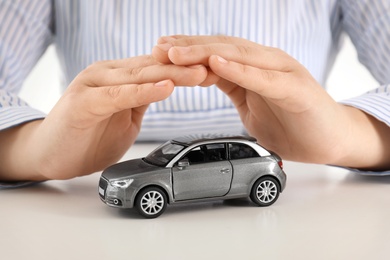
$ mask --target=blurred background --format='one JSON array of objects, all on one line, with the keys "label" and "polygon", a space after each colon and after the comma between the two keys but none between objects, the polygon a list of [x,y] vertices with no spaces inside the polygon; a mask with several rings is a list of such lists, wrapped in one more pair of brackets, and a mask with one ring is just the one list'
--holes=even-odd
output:
[{"label": "blurred background", "polygon": [[[343,48],[338,56],[334,67],[327,82],[328,91],[335,100],[341,100],[359,95],[371,89],[376,88],[378,84],[367,70],[358,61],[356,51],[349,38],[346,38]],[[48,113],[60,97],[61,93],[60,84],[61,86],[61,73],[54,46],[50,46],[42,58],[26,80],[20,95],[26,101],[32,106],[46,113]]]}]

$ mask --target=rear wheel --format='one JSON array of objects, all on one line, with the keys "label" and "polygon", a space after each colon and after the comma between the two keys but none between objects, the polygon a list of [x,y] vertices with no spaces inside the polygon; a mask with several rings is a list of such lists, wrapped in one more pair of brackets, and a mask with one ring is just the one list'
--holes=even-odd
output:
[{"label": "rear wheel", "polygon": [[274,178],[270,177],[263,177],[256,181],[252,189],[250,197],[253,202],[260,206],[267,206],[271,205],[278,199],[280,191],[280,186],[279,184]]},{"label": "rear wheel", "polygon": [[141,191],[138,195],[136,199],[135,205],[138,211],[143,217],[148,218],[155,218],[161,215],[165,211],[167,203],[167,197],[164,191],[157,187],[150,187]]}]

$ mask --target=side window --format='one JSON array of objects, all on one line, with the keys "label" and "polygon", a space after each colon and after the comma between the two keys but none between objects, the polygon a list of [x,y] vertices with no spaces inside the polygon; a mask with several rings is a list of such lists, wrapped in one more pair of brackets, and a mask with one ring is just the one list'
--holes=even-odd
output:
[{"label": "side window", "polygon": [[210,144],[198,146],[194,148],[183,157],[183,159],[188,159],[189,163],[192,164],[203,163],[208,162],[212,162],[226,160],[226,153],[225,144],[221,143],[219,144]]},{"label": "side window", "polygon": [[225,145],[224,143],[221,143],[217,144],[211,144],[205,145],[206,147],[206,160],[209,162],[217,161],[221,161],[226,160],[226,152]]},{"label": "side window", "polygon": [[245,144],[237,143],[230,143],[229,146],[229,151],[231,160],[240,159],[251,158],[256,157],[260,157],[258,153],[251,147]]},{"label": "side window", "polygon": [[183,157],[187,159],[188,159],[189,163],[192,164],[201,163],[205,161],[205,153],[201,146],[199,146],[194,148]]}]

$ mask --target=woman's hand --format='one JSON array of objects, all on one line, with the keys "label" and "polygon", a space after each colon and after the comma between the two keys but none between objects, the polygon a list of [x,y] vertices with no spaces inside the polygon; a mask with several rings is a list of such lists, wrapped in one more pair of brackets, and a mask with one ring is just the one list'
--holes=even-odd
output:
[{"label": "woman's hand", "polygon": [[305,162],[330,164],[366,168],[377,168],[388,167],[390,136],[388,127],[359,110],[354,108],[341,105],[334,101],[311,75],[301,64],[281,50],[260,45],[240,38],[221,36],[174,36],[161,38],[158,45],[153,49],[153,56],[162,63],[188,66],[189,65],[202,64],[209,68],[208,78],[201,84],[209,85],[214,83],[229,96],[236,107],[246,128],[251,135],[257,138],[260,144],[276,152],[286,159]]},{"label": "woman's hand", "polygon": [[56,105],[45,119],[32,122],[1,132],[0,137],[1,146],[0,151],[1,164],[0,169],[0,179],[5,180],[27,180],[66,179],[98,171],[117,161],[134,142],[140,129],[143,116],[148,104],[167,98],[171,93],[175,85],[185,85],[190,86],[199,84],[205,80],[207,72],[204,66],[183,67],[171,64],[165,65],[158,63],[150,56],[142,56],[128,59],[98,62],[90,66],[83,71],[74,79]]}]

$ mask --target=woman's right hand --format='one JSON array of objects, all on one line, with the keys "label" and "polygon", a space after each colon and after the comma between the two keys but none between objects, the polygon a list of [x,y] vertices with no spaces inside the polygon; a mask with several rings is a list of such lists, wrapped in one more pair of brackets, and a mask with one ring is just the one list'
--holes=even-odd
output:
[{"label": "woman's right hand", "polygon": [[188,67],[157,63],[151,56],[140,56],[121,60],[103,61],[93,64],[80,73],[71,83],[63,95],[45,119],[31,122],[0,132],[0,180],[30,180],[67,179],[95,172],[100,170],[119,160],[135,140],[140,130],[142,118],[149,104],[167,98],[173,90],[175,85],[192,86],[197,85],[204,81],[207,75],[206,67],[200,65]]}]

